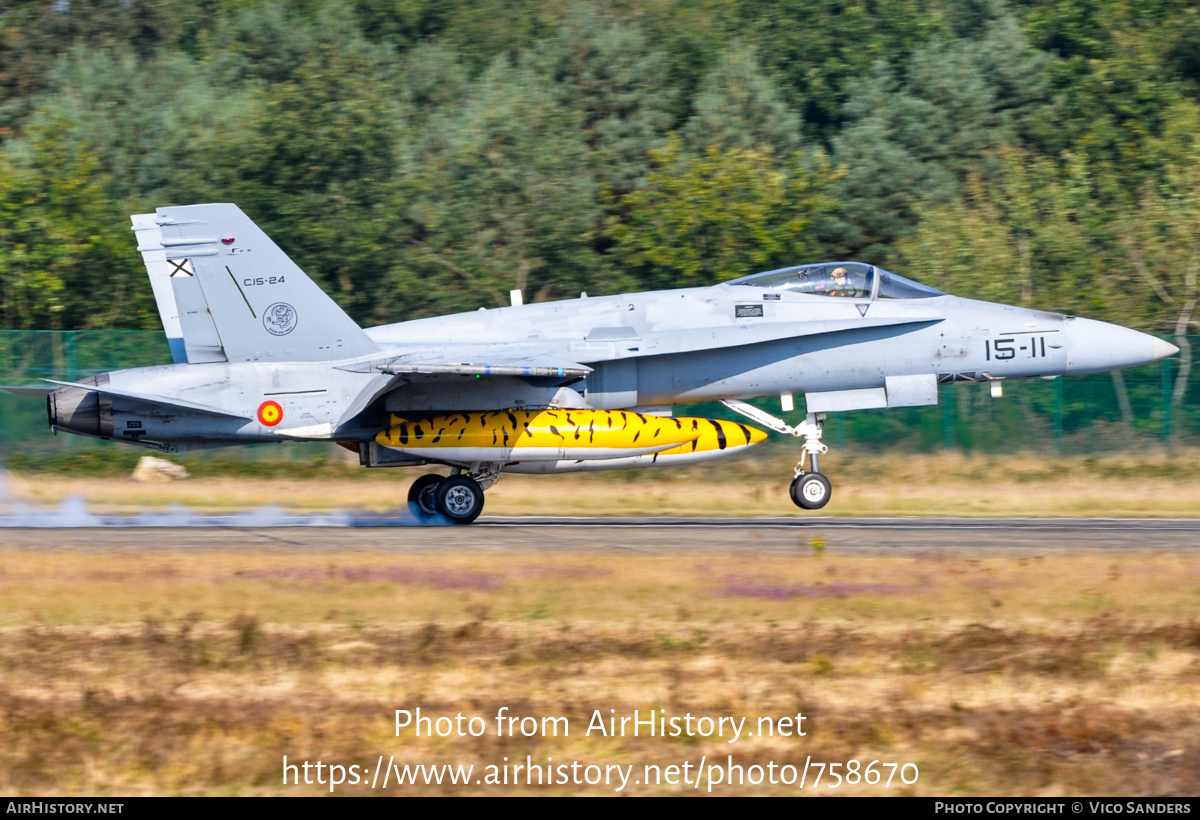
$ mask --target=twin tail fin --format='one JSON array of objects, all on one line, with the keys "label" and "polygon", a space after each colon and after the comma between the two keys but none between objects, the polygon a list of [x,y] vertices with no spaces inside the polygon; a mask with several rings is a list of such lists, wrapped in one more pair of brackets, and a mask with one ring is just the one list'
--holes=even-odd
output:
[{"label": "twin tail fin", "polygon": [[132,222],[175,362],[312,362],[342,360],[379,352],[379,348],[353,320],[328,296],[235,204],[209,204],[158,208],[154,214],[134,215]]}]

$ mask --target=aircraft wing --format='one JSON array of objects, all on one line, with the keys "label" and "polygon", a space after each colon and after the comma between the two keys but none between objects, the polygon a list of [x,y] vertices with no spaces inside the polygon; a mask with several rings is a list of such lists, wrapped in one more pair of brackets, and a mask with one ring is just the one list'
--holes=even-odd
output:
[{"label": "aircraft wing", "polygon": [[254,419],[241,413],[230,411],[224,409],[176,398],[141,393],[113,388],[109,385],[91,385],[82,383],[43,379],[44,381],[63,386],[80,388],[88,391],[113,395],[154,405],[161,405],[194,412],[249,421]]},{"label": "aircraft wing", "polygon": [[335,427],[345,426],[374,401],[414,377],[435,379],[451,377],[475,377],[498,376],[558,379],[565,383],[587,376],[593,369],[574,361],[543,352],[546,345],[539,343],[536,348],[526,344],[508,345],[445,345],[435,349],[427,348],[385,357],[376,357],[338,368],[351,372],[378,374],[343,413]]},{"label": "aircraft wing", "polygon": [[[592,372],[592,368],[570,359],[531,349],[523,345],[445,346],[436,349],[425,349],[383,359],[375,359],[364,364],[371,369],[389,375],[431,375],[542,377],[572,379],[585,377]],[[358,363],[354,369],[363,369],[363,363]]]},{"label": "aircraft wing", "polygon": [[482,376],[486,375],[527,377],[582,378],[592,372],[592,368],[573,362],[565,363],[550,357],[533,357],[526,363],[491,364],[467,362],[440,364],[416,363],[391,363],[381,367],[381,372],[396,375],[418,374],[439,375],[471,375]]}]

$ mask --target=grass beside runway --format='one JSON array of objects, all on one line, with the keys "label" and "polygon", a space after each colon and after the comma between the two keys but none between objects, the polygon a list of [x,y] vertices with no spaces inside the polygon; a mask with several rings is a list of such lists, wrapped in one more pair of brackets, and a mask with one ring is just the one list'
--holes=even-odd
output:
[{"label": "grass beside runway", "polygon": [[[966,456],[959,454],[885,455],[845,452],[826,457],[821,465],[834,484],[833,499],[821,514],[843,515],[1161,517],[1194,517],[1200,514],[1200,450],[1181,450],[1172,455],[1156,452],[1100,457],[1044,458],[1036,455]],[[551,476],[506,475],[488,494],[485,515],[803,515],[787,497],[795,448],[771,447],[757,454],[685,468]],[[202,512],[229,512],[271,504],[306,513],[353,507],[382,511],[404,505],[409,484],[427,470],[423,468],[367,470],[340,462],[317,467],[300,464],[262,476],[206,475],[178,482],[141,485],[122,475],[99,477],[60,471],[12,473],[7,480],[13,497],[52,506],[71,496],[83,496],[94,512],[131,512],[180,504]]]},{"label": "grass beside runway", "polygon": [[[0,792],[27,795],[328,793],[327,788],[281,786],[281,758],[363,765],[391,755],[408,763],[494,763],[521,760],[664,766],[733,756],[741,765],[858,759],[915,763],[921,777],[892,793],[931,795],[1188,795],[1200,790],[1200,556],[1176,551],[974,558],[968,550],[866,558],[831,555],[814,539],[791,556],[523,552],[404,555],[367,551],[294,553],[233,532],[225,550],[186,552],[0,550]],[[582,735],[594,710],[621,715],[664,708],[668,715],[807,716],[805,738],[608,738]],[[481,715],[490,721],[483,738],[395,738],[392,710],[420,707],[427,716]],[[497,738],[491,720],[502,705],[518,716],[566,716],[569,738]],[[472,787],[405,787],[403,793],[612,793],[611,787]],[[735,785],[719,793],[793,793],[795,787]],[[693,791],[689,786],[630,786],[627,793]],[[828,793],[885,793],[861,782]]]}]

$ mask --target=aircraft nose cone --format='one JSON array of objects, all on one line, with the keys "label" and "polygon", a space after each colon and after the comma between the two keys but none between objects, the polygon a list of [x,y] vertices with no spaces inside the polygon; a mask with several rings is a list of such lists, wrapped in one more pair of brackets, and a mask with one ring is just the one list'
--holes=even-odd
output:
[{"label": "aircraft nose cone", "polygon": [[1160,339],[1156,338],[1154,343],[1153,354],[1154,361],[1172,356],[1179,352],[1179,348],[1175,345]]},{"label": "aircraft nose cone", "polygon": [[1067,373],[1084,373],[1099,372],[1146,364],[1172,355],[1179,350],[1176,346],[1150,335],[1117,325],[1088,319],[1073,318],[1064,325],[1068,356]]}]

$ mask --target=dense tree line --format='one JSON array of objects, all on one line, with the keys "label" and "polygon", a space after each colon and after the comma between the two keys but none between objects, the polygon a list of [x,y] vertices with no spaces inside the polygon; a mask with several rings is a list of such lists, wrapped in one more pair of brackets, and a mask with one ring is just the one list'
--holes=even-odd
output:
[{"label": "dense tree line", "polygon": [[1200,240],[1200,12],[1187,0],[875,0],[858,4],[828,0],[300,0],[41,0],[0,4],[0,328],[158,327],[157,317],[127,217],[166,204],[232,200],[253,217],[361,323],[371,324],[506,303],[509,289],[522,287],[528,300],[702,284],[823,257],[870,261],[959,294],[1058,309],[1162,332],[1196,331]]}]

